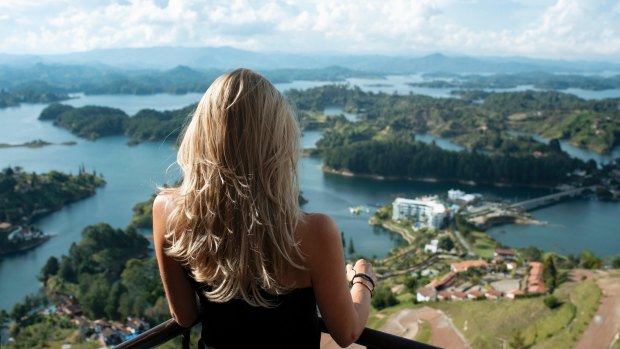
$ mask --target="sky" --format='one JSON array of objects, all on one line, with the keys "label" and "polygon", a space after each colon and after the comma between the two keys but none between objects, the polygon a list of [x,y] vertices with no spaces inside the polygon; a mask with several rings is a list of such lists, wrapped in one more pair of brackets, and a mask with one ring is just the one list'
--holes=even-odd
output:
[{"label": "sky", "polygon": [[417,55],[439,52],[448,54],[476,56],[520,56],[541,58],[620,61],[620,0],[367,0],[319,0],[311,1],[213,0],[205,1],[183,0],[0,0],[0,53],[52,54],[108,48],[168,46],[226,46],[253,51],[270,52]]}]

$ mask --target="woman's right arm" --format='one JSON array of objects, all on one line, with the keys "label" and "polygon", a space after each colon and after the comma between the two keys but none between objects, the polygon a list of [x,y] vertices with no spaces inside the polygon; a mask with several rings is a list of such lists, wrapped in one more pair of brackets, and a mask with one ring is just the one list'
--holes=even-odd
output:
[{"label": "woman's right arm", "polygon": [[[333,339],[342,347],[347,347],[359,338],[366,324],[370,309],[370,292],[364,285],[357,283],[350,289],[345,269],[344,254],[340,232],[336,224],[330,217],[323,215],[312,215],[312,222],[309,226],[310,231],[305,234],[303,249],[306,255],[306,264],[310,273],[312,285],[321,315]],[[374,277],[371,264],[360,259],[354,268],[357,273],[366,273]]]}]

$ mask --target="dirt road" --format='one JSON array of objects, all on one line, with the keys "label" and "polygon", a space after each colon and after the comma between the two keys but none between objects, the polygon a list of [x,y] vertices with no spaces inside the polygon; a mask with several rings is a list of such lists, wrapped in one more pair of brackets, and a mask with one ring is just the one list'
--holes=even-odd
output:
[{"label": "dirt road", "polygon": [[427,321],[431,326],[431,340],[430,344],[443,348],[448,348],[461,349],[470,348],[462,335],[454,326],[449,318],[442,312],[429,307],[423,307],[414,309],[406,309],[392,315],[379,330],[407,338],[411,339],[415,339],[418,329],[418,322],[423,320]]},{"label": "dirt road", "polygon": [[[440,311],[434,309],[429,307],[424,307],[413,309],[405,309],[390,316],[384,325],[379,328],[379,330],[388,333],[411,339],[415,339],[418,329],[418,322],[422,320],[428,321],[431,326],[431,344],[442,348],[459,349],[470,349],[464,338],[454,326],[448,317]],[[341,348],[327,335],[323,335],[321,341],[321,349],[334,349]],[[362,346],[353,345],[348,348],[363,348]]]},{"label": "dirt road", "polygon": [[616,273],[611,275],[609,272],[597,271],[576,270],[571,273],[571,279],[578,281],[585,277],[586,279],[595,278],[602,292],[601,303],[593,319],[583,334],[581,339],[577,342],[576,349],[586,349],[609,348],[614,340],[620,333],[620,274]]}]

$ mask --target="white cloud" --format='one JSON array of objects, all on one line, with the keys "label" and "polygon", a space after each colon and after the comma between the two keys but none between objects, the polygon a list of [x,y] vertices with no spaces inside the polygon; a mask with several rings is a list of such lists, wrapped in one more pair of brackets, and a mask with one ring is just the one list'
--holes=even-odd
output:
[{"label": "white cloud", "polygon": [[446,51],[477,55],[524,55],[555,58],[620,57],[620,2],[605,0],[514,0],[503,2],[492,0],[397,0],[371,1],[345,0],[269,1],[231,0],[172,0],[86,1],[52,0],[34,1],[0,0],[0,52],[61,52],[112,47],[139,47],[165,45],[193,46],[224,45],[253,50],[286,51],[327,51],[395,53]]}]

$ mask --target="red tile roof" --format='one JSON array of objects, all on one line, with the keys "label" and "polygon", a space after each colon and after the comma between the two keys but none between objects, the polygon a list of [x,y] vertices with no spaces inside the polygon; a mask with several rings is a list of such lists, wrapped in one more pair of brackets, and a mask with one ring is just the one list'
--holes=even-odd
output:
[{"label": "red tile roof", "polygon": [[484,268],[488,267],[488,263],[486,261],[482,260],[468,260],[457,263],[455,263],[451,264],[451,270],[458,273],[467,271],[470,268]]}]

